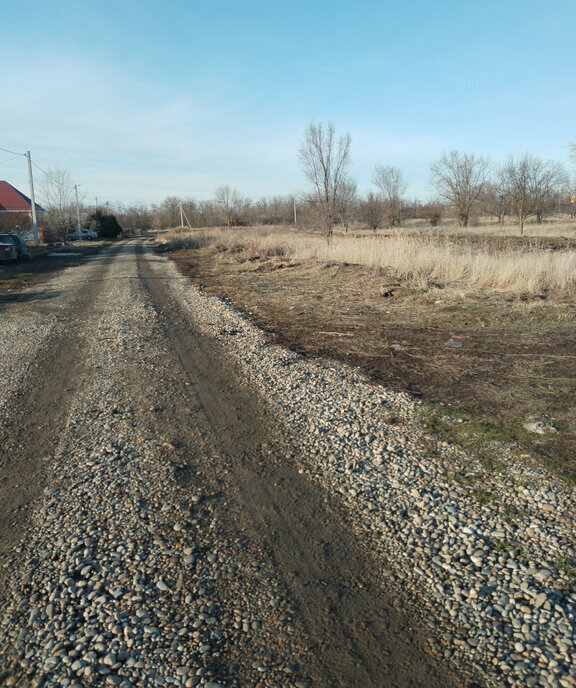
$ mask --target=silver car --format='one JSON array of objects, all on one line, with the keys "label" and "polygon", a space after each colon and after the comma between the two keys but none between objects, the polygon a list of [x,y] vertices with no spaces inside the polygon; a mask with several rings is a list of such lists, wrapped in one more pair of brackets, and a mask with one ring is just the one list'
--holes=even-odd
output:
[{"label": "silver car", "polygon": [[29,258],[27,241],[20,235],[12,233],[2,233],[0,236],[0,260],[5,261],[12,260],[16,260],[19,258]]}]

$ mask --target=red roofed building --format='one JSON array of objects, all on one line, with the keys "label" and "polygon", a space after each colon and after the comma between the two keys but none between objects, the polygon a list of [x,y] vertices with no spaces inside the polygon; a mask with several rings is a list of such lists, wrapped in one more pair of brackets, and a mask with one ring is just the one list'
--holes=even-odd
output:
[{"label": "red roofed building", "polygon": [[[11,231],[22,234],[26,234],[31,231],[32,223],[31,216],[32,210],[31,199],[7,182],[5,181],[0,181],[0,230]],[[37,218],[40,218],[41,214],[46,211],[36,203],[36,208]]]}]

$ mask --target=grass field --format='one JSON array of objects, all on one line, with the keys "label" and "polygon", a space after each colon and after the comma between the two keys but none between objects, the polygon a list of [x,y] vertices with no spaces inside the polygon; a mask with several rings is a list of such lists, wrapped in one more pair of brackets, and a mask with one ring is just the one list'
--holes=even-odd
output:
[{"label": "grass field", "polygon": [[440,439],[459,443],[477,454],[487,468],[502,470],[507,461],[530,461],[534,459],[572,483],[576,482],[576,350],[574,335],[576,320],[574,230],[563,226],[555,238],[547,227],[547,235],[522,237],[475,231],[465,234],[449,231],[427,236],[364,233],[335,237],[329,246],[320,236],[283,229],[202,230],[164,235],[159,241],[186,275],[207,292],[226,297],[268,331],[275,340],[309,356],[329,356],[361,367],[376,381],[408,392],[423,400],[422,421]]}]

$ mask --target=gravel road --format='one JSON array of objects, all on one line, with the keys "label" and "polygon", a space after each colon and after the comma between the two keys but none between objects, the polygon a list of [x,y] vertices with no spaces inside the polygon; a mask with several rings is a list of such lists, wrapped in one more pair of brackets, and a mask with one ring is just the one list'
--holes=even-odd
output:
[{"label": "gravel road", "polygon": [[329,687],[576,686],[574,563],[574,493],[533,468],[516,466],[481,483],[497,502],[482,503],[474,486],[452,480],[455,472],[480,473],[474,461],[447,446],[438,457],[425,455],[413,400],[369,384],[357,371],[326,361],[309,361],[268,343],[266,336],[224,302],[192,289],[168,261],[154,254],[144,241],[133,241],[3,298],[0,307],[0,428],[2,452],[0,459],[0,686],[308,686]]}]

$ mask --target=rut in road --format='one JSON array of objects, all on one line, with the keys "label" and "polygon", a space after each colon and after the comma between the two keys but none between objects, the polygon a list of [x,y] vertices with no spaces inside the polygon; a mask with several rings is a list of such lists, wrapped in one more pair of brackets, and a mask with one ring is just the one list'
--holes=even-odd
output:
[{"label": "rut in road", "polygon": [[183,455],[189,456],[190,470],[196,470],[201,464],[194,437],[188,435],[190,404],[201,409],[204,421],[202,432],[216,448],[227,469],[225,492],[228,498],[222,517],[243,536],[258,544],[272,559],[275,570],[296,606],[310,639],[309,673],[317,686],[359,687],[460,686],[459,681],[424,651],[416,619],[396,611],[391,592],[386,592],[375,578],[370,556],[363,552],[335,499],[298,472],[295,458],[298,438],[279,437],[278,429],[253,391],[243,387],[230,360],[215,340],[199,333],[185,310],[177,301],[165,280],[166,268],[143,249],[139,257],[139,272],[157,311],[167,340],[167,358],[175,368],[171,378],[181,378],[182,384],[150,420],[174,436]]}]

